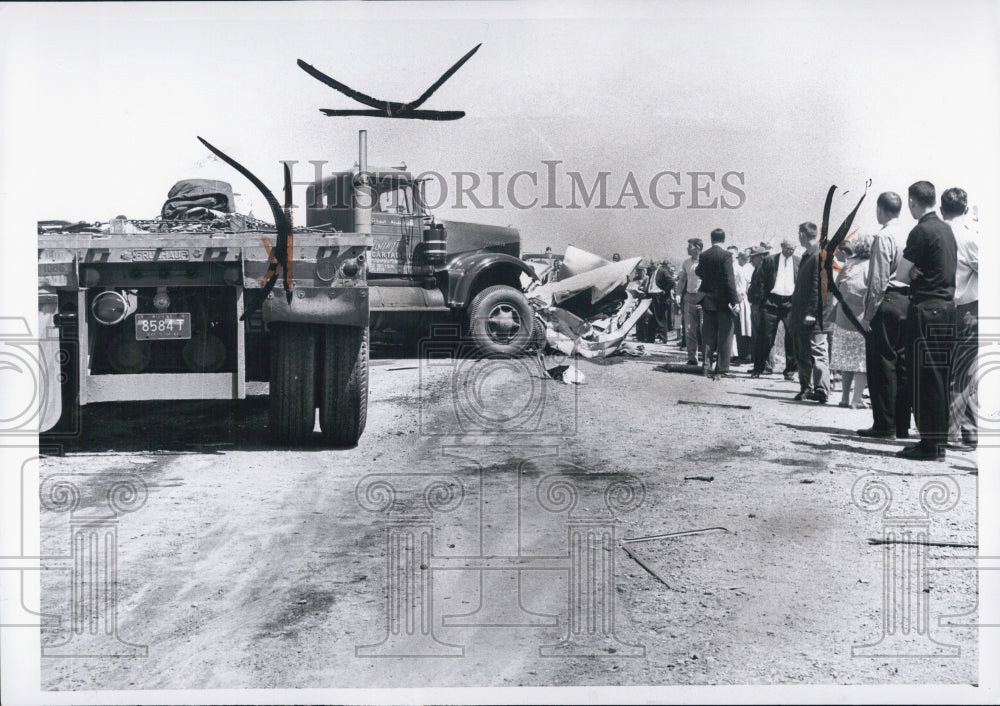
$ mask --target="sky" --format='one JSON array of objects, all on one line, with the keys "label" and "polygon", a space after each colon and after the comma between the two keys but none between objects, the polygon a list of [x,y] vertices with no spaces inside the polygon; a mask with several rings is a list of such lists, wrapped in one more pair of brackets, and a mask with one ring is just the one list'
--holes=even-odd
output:
[{"label": "sky", "polygon": [[[800,221],[819,221],[826,189],[834,184],[849,192],[835,201],[834,221],[843,216],[872,178],[871,194],[857,224],[874,228],[874,198],[882,190],[902,192],[918,178],[966,189],[984,217],[994,218],[998,182],[997,6],[990,3],[666,2],[616,6],[518,3],[445,4],[131,5],[5,6],[1,11],[2,179],[36,184],[44,195],[30,219],[107,220],[116,215],[154,218],[174,181],[190,177],[222,178],[248,199],[256,215],[270,218],[264,201],[241,176],[211,157],[195,138],[199,134],[246,165],[278,192],[281,160],[297,160],[295,180],[311,179],[309,160],[327,160],[324,170],[348,168],[357,158],[357,130],[367,129],[371,164],[399,164],[444,175],[450,192],[438,216],[517,227],[528,250],[575,245],[601,253],[681,258],[685,240],[723,227],[740,247],[794,235]],[[317,109],[361,107],[300,71],[294,62],[299,57],[358,90],[389,100],[413,99],[452,63],[479,42],[484,46],[424,107],[467,111],[462,121],[440,122],[325,117]],[[454,172],[473,172],[484,184],[474,192],[486,206],[493,200],[488,173],[496,171],[500,209],[456,208]],[[606,171],[609,207],[548,208],[572,203],[569,171],[588,188]],[[507,196],[513,175],[521,170],[537,174],[514,179],[513,198],[534,208],[516,208]],[[650,182],[664,171],[658,183],[659,207],[649,199]],[[620,196],[631,173],[640,196]],[[296,204],[305,203],[304,186],[298,186]],[[737,191],[722,188],[725,173]]]}]

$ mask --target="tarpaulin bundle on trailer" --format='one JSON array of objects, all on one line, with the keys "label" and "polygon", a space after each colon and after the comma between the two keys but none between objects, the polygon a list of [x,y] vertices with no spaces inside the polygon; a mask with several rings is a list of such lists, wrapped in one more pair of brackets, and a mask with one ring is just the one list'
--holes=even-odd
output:
[{"label": "tarpaulin bundle on trailer", "polygon": [[168,220],[216,220],[234,212],[234,198],[231,185],[224,181],[200,179],[185,179],[177,182],[169,191],[167,200],[163,205],[161,211],[162,218]]}]

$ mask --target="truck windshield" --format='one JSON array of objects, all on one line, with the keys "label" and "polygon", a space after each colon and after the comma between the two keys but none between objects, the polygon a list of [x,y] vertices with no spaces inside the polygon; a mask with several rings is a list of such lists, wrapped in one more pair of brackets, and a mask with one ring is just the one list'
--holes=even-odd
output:
[{"label": "truck windshield", "polygon": [[390,213],[409,214],[413,213],[412,204],[411,186],[391,183],[385,183],[380,189],[378,200],[375,210],[384,213]]}]

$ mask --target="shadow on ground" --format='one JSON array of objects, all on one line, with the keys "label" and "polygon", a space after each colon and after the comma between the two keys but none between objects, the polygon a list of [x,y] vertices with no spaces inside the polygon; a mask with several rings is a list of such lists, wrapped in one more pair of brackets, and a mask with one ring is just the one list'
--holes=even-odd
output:
[{"label": "shadow on ground", "polygon": [[[233,450],[279,450],[270,443],[268,426],[268,396],[258,395],[241,400],[134,401],[91,404],[80,409],[79,433],[72,435],[44,434],[39,437],[39,451],[51,455],[110,451],[123,452],[141,452],[160,451],[217,454]],[[296,448],[300,450],[329,450],[317,432],[305,445]]]}]

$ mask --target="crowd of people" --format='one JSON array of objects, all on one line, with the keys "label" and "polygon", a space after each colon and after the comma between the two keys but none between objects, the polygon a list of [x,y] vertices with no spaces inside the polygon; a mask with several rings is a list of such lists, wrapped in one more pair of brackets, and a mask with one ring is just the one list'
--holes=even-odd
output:
[{"label": "crowd of people", "polygon": [[[723,229],[712,230],[707,249],[701,237],[687,240],[687,257],[678,268],[666,261],[647,269],[645,287],[654,297],[654,321],[660,322],[662,338],[678,324],[688,364],[714,380],[733,376],[732,366],[750,365],[750,378],[773,375],[783,352],[783,378],[800,383],[794,400],[827,404],[839,381],[842,407],[866,409],[865,390],[869,392],[872,426],[856,431],[862,438],[909,439],[911,415],[919,432],[919,442],[902,449],[897,455],[914,460],[942,460],[946,448],[971,451],[977,444],[975,367],[978,349],[978,235],[968,215],[968,196],[962,188],[948,188],[938,201],[933,183],[919,180],[907,189],[907,209],[916,223],[908,232],[900,218],[904,201],[897,192],[882,192],[876,202],[877,233],[854,232],[832,253],[834,282],[828,282],[818,227],[812,221],[799,224],[796,242],[786,238],[774,254],[766,242],[743,250],[727,243]],[[784,329],[783,351],[777,351],[775,343],[779,329]]]}]

